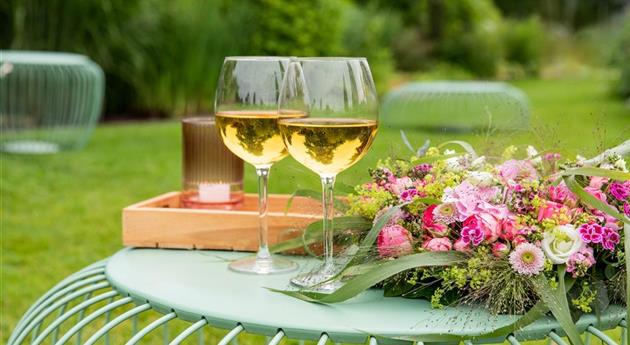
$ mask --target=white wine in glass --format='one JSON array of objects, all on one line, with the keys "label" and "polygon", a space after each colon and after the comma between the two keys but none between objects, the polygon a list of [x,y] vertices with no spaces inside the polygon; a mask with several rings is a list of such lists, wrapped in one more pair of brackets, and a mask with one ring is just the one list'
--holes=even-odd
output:
[{"label": "white wine in glass", "polygon": [[[296,269],[297,265],[293,262],[284,258],[272,256],[268,247],[268,226],[267,222],[268,200],[267,187],[270,167],[288,155],[277,124],[280,117],[278,110],[278,97],[283,77],[290,59],[275,57],[227,57],[224,62],[219,79],[215,101],[215,114],[217,127],[225,145],[237,156],[254,166],[258,177],[259,209],[260,220],[259,233],[259,249],[255,257],[244,258],[230,263],[229,268],[239,272],[257,274],[266,274],[283,273]],[[304,116],[303,111],[284,115],[289,118]]]},{"label": "white wine in glass", "polygon": [[292,59],[285,77],[279,101],[279,113],[284,114],[306,113],[306,117],[282,118],[278,122],[283,139],[290,155],[302,164],[319,175],[322,183],[324,256],[324,262],[318,270],[295,277],[291,282],[296,285],[314,290],[328,292],[333,291],[340,286],[339,282],[329,280],[338,273],[333,254],[333,191],[336,176],[360,160],[368,151],[376,135],[378,126],[378,103],[373,81],[366,58],[303,58]]}]

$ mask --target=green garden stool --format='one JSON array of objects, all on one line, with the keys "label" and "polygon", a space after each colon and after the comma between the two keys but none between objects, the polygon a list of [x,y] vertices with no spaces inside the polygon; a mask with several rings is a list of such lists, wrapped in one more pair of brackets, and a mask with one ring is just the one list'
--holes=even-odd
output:
[{"label": "green garden stool", "polygon": [[102,112],[104,92],[104,73],[98,65],[83,55],[64,53],[0,50],[0,127],[2,131],[0,142],[0,150],[6,152],[39,154],[57,152],[61,150],[81,148],[86,144]]},{"label": "green garden stool", "polygon": [[528,128],[530,115],[527,96],[519,89],[508,84],[499,82],[463,81],[432,81],[430,82],[415,82],[406,84],[401,87],[390,92],[384,97],[381,108],[381,120],[384,125],[395,128],[414,128],[434,130],[467,131],[492,129],[507,130],[522,130]]},{"label": "green garden stool", "polygon": [[[265,276],[238,274],[228,270],[226,262],[248,254],[232,252],[147,249],[124,249],[110,258],[87,267],[64,280],[38,300],[25,314],[14,330],[8,344],[41,344],[45,342],[59,345],[68,343],[81,336],[77,343],[91,345],[108,337],[125,323],[133,324],[138,317],[151,310],[158,315],[143,327],[134,327],[126,341],[128,345],[145,342],[146,337],[179,318],[189,324],[183,331],[162,338],[164,343],[179,344],[190,337],[189,342],[194,341],[194,335],[209,326],[230,331],[217,343],[224,345],[235,340],[239,333],[244,332],[268,336],[268,344],[275,345],[284,339],[312,340],[324,345],[328,341],[338,343],[368,343],[372,345],[403,342],[388,337],[425,333],[458,335],[472,337],[465,344],[502,342],[507,339],[512,345],[524,340],[548,338],[560,345],[566,344],[555,320],[551,318],[542,319],[507,337],[488,339],[474,339],[475,335],[513,321],[515,316],[493,316],[479,309],[455,307],[438,310],[432,309],[427,301],[396,298],[385,298],[380,290],[372,289],[351,300],[336,305],[325,305],[309,303],[270,291],[265,288],[287,288],[289,279],[294,273]],[[617,343],[601,331],[621,326],[623,335],[626,331],[625,308],[612,306],[598,319],[592,315],[584,315],[577,324],[580,331],[597,338],[609,345]],[[294,257],[303,269],[315,266],[316,259]],[[100,318],[102,326],[86,331],[89,325]],[[117,317],[111,317],[111,313],[120,309]],[[58,332],[63,324],[65,330]]]}]

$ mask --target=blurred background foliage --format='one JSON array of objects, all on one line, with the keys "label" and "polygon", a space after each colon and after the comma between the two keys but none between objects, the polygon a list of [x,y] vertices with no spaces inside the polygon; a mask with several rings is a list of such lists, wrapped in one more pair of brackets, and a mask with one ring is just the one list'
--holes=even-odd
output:
[{"label": "blurred background foliage", "polygon": [[364,56],[368,57],[380,93],[409,78],[426,79],[435,76],[453,79],[518,79],[542,76],[549,77],[580,72],[585,64],[612,70],[611,92],[621,97],[630,97],[630,17],[628,0],[457,0],[453,1],[433,0],[302,0],[6,0],[0,3],[0,49],[52,50],[76,52],[88,55],[102,66],[106,73],[107,83],[106,119],[164,117],[211,112],[215,85],[223,57],[229,55]]}]

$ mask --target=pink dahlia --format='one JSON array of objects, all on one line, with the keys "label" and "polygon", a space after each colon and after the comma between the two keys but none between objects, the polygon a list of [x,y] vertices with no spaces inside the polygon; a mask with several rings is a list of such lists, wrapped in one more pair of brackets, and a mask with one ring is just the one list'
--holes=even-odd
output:
[{"label": "pink dahlia", "polygon": [[513,269],[520,274],[530,276],[539,274],[544,269],[545,257],[543,251],[538,247],[530,243],[524,243],[517,246],[513,252],[509,255],[509,261]]},{"label": "pink dahlia", "polygon": [[453,246],[451,241],[448,238],[442,237],[438,238],[433,238],[429,240],[424,242],[423,247],[423,248],[428,250],[431,251],[447,251],[451,250]]},{"label": "pink dahlia", "polygon": [[400,225],[390,225],[381,229],[381,230],[377,238],[377,249],[381,258],[391,257],[395,257],[411,253],[413,250],[412,241],[412,237],[409,231]]}]

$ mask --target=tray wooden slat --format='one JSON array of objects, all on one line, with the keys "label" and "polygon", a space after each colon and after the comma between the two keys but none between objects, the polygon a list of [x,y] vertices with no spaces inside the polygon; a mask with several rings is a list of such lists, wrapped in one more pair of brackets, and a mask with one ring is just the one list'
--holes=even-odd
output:
[{"label": "tray wooden slat", "polygon": [[[249,251],[256,251],[258,247],[258,228],[259,220],[256,194],[246,194],[242,206],[235,210],[195,209],[180,208],[180,192],[170,192],[126,207],[122,212],[123,244],[127,246],[160,248],[205,249]],[[297,236],[304,227],[314,221],[321,218],[321,204],[314,200],[302,197],[295,197],[290,209],[285,213],[289,195],[270,195],[268,220],[269,228],[269,240],[271,244]]]}]

